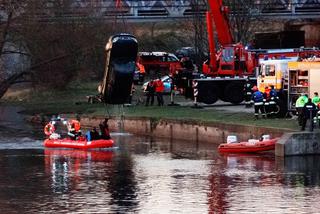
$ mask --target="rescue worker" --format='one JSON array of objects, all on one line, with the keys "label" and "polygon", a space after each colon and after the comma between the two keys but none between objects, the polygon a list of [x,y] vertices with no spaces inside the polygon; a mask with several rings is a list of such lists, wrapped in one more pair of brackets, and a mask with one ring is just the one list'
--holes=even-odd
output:
[{"label": "rescue worker", "polygon": [[303,109],[304,105],[308,102],[308,96],[305,94],[301,94],[301,95],[296,101],[296,102],[295,106],[297,111],[298,117],[298,122],[299,126],[302,126],[303,113]]},{"label": "rescue worker", "polygon": [[68,136],[73,140],[77,140],[80,135],[81,137],[81,132],[80,127],[81,129],[80,122],[77,120],[70,120],[68,123]]},{"label": "rescue worker", "polygon": [[266,114],[267,117],[270,116],[270,112],[271,112],[270,108],[270,104],[271,98],[270,93],[271,89],[267,86],[266,86],[263,94],[264,110]]},{"label": "rescue worker", "polygon": [[111,139],[109,128],[108,123],[108,118],[104,118],[106,119],[101,123],[100,122],[99,126],[101,133],[101,138],[104,139]]},{"label": "rescue worker", "polygon": [[144,105],[148,106],[149,105],[150,97],[151,99],[150,105],[152,106],[154,103],[154,99],[155,87],[155,83],[152,79],[151,81],[149,81],[145,90],[147,98],[146,99],[146,104]]},{"label": "rescue worker", "polygon": [[271,85],[270,96],[269,106],[270,112],[270,116],[275,116],[276,112],[278,96],[277,91],[275,90],[273,85]]},{"label": "rescue worker", "polygon": [[143,82],[145,75],[146,72],[145,69],[144,65],[138,62],[137,61],[136,65],[139,71],[139,81],[142,82]]},{"label": "rescue worker", "polygon": [[320,98],[318,94],[318,92],[314,92],[314,98],[313,96],[312,101],[317,107],[320,103]]},{"label": "rescue worker", "polygon": [[317,114],[317,106],[313,103],[311,98],[309,98],[307,103],[304,105],[303,110],[302,109],[303,115],[301,131],[304,131],[305,129],[306,124],[309,118],[310,122],[310,126],[311,125],[310,129],[312,132],[314,126],[313,119]]},{"label": "rescue worker", "polygon": [[251,101],[252,93],[252,85],[250,81],[249,76],[246,80],[244,87],[244,91],[245,105],[246,108],[250,108],[252,105]]},{"label": "rescue worker", "polygon": [[254,102],[254,106],[255,114],[254,112],[255,119],[259,119],[259,112],[261,112],[262,117],[265,118],[266,116],[264,109],[263,101],[264,97],[263,99],[263,93],[258,90],[257,86],[255,86],[251,89],[253,90],[252,99]]},{"label": "rescue worker", "polygon": [[155,90],[157,98],[158,104],[158,106],[163,106],[164,104],[163,98],[164,84],[161,79],[162,78],[158,78],[155,83]]},{"label": "rescue worker", "polygon": [[132,98],[136,90],[134,84],[132,83],[130,94],[128,98],[128,104],[131,105],[132,103]]}]

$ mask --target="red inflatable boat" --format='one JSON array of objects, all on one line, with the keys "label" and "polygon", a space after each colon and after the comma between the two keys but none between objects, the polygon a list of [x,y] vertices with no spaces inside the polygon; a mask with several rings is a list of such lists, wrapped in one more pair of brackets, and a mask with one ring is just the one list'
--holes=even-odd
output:
[{"label": "red inflatable boat", "polygon": [[261,141],[256,140],[247,142],[234,143],[224,144],[219,145],[218,150],[219,152],[224,153],[251,153],[268,151],[276,149],[275,148],[275,144],[279,138],[275,138],[273,139]]},{"label": "red inflatable boat", "polygon": [[64,148],[83,149],[89,149],[108,148],[113,147],[114,143],[115,142],[111,139],[107,140],[103,139],[88,141],[84,139],[82,140],[73,140],[65,138],[66,139],[47,139],[44,141],[44,145],[45,147],[56,148]]}]

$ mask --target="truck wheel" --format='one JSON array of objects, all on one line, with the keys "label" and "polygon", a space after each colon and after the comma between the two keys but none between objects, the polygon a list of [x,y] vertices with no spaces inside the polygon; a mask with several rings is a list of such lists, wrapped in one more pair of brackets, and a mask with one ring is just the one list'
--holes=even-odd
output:
[{"label": "truck wheel", "polygon": [[234,104],[238,104],[242,102],[244,99],[243,88],[243,84],[237,82],[231,82],[233,83],[229,83],[225,88],[224,93],[224,99],[228,102],[230,102]]},{"label": "truck wheel", "polygon": [[201,91],[201,97],[202,99],[200,101],[206,104],[211,104],[215,103],[218,99],[218,87],[214,86],[213,86],[209,88],[208,88],[205,90]]}]

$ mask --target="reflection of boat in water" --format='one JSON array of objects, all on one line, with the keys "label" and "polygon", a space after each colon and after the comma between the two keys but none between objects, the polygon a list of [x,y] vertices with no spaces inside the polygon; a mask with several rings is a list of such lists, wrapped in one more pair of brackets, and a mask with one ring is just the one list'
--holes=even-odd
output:
[{"label": "reflection of boat in water", "polygon": [[111,139],[105,140],[106,139],[101,139],[89,141],[85,140],[86,139],[80,140],[73,140],[66,138],[62,139],[47,139],[44,141],[44,145],[45,147],[58,148],[65,148],[84,149],[91,149],[104,148],[108,148],[113,147],[114,143],[115,142]]},{"label": "reflection of boat in water", "polygon": [[113,151],[93,150],[83,150],[65,149],[45,149],[44,152],[45,156],[51,157],[49,156],[63,157],[67,157],[71,158],[84,160],[101,161],[108,161],[112,160],[113,155]]},{"label": "reflection of boat in water", "polygon": [[254,140],[250,141],[250,140],[247,142],[231,143],[221,144],[219,145],[218,149],[220,153],[252,153],[268,151],[276,149],[275,148],[275,144],[278,140],[278,138],[273,138],[275,139],[263,140],[264,141]]}]

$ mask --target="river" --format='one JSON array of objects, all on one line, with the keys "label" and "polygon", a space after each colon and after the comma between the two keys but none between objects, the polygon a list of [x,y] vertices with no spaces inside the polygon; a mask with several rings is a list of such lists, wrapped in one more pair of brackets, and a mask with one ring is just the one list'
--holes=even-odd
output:
[{"label": "river", "polygon": [[88,151],[49,149],[44,149],[42,145],[43,136],[41,127],[25,123],[21,115],[16,113],[19,109],[8,107],[0,107],[0,213],[183,213],[295,213],[319,213],[320,207],[320,175],[319,156],[293,157],[284,160],[275,158],[273,154],[255,155],[236,155],[222,156],[217,153],[217,145],[203,143],[174,141],[169,139],[161,139],[135,136],[128,133],[111,133],[117,144],[115,149],[104,151]]}]

